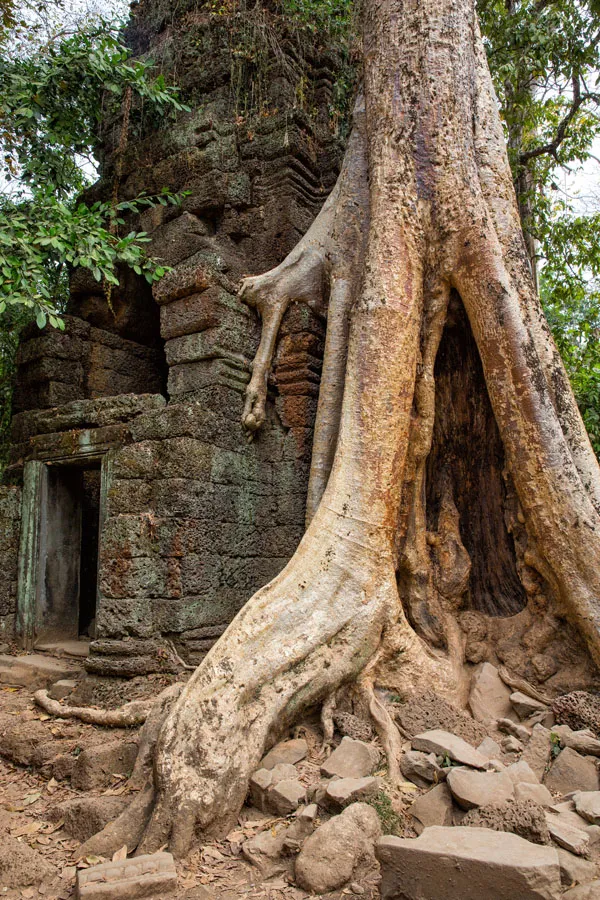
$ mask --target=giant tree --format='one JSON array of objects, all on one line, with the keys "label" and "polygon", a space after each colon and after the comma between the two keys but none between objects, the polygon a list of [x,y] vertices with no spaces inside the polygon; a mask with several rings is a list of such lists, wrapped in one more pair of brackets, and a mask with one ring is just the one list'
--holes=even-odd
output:
[{"label": "giant tree", "polygon": [[177,854],[185,853],[195,833],[216,834],[233,824],[245,799],[249,776],[266,748],[310,709],[321,705],[326,738],[336,697],[344,692],[360,699],[373,718],[387,755],[390,778],[398,774],[399,736],[379,687],[406,696],[429,685],[463,703],[469,683],[465,664],[494,653],[519,675],[537,674],[550,691],[561,683],[548,667],[548,632],[567,643],[571,678],[589,682],[600,659],[600,472],[536,294],[523,237],[498,109],[472,0],[365,0],[362,21],[365,71],[340,180],[305,237],[274,271],[244,280],[240,294],[262,317],[263,333],[247,394],[243,427],[255,432],[263,421],[269,368],[279,324],[289,302],[306,302],[327,315],[327,334],[314,443],[305,537],[285,570],[250,599],[168,709],[174,692],[147,721],[145,748],[135,770],[142,789],[130,809],[110,827],[113,843],[150,851],[167,843]]}]

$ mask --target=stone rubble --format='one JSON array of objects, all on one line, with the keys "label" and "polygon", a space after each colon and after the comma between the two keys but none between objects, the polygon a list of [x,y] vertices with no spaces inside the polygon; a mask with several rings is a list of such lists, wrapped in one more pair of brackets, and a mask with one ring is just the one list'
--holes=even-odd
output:
[{"label": "stone rubble", "polygon": [[[579,893],[600,876],[600,791],[595,733],[559,724],[549,728],[531,719],[548,711],[545,706],[499,684],[493,665],[480,665],[473,700],[492,690],[495,716],[487,720],[488,735],[482,739],[482,726],[475,722],[472,732],[459,714],[447,718],[461,735],[439,726],[421,729],[403,744],[399,762],[404,782],[392,786],[387,779],[378,742],[344,736],[327,758],[319,745],[301,738],[285,740],[270,749],[251,776],[248,797],[258,829],[240,830],[234,854],[253,865],[260,880],[277,878],[304,890],[323,894],[343,887],[345,893],[389,900],[476,900],[489,896],[496,900],[571,897],[600,900],[600,894]],[[117,818],[128,802],[127,795],[106,788],[125,783],[139,752],[135,735],[89,744],[77,755],[72,752],[79,740],[66,722],[53,739],[47,724],[28,718],[16,727],[8,716],[3,731],[0,722],[0,752],[19,765],[32,766],[49,777],[63,768],[73,790],[84,792],[56,805],[49,817],[79,841],[86,840]],[[172,895],[170,866],[151,856],[146,870],[137,858],[91,866],[78,874],[78,897],[167,897]],[[411,721],[410,704],[403,705],[404,721]],[[420,706],[412,719],[423,723],[424,713]],[[383,877],[381,894],[377,893],[378,866]],[[107,880],[96,877],[101,868]]]}]

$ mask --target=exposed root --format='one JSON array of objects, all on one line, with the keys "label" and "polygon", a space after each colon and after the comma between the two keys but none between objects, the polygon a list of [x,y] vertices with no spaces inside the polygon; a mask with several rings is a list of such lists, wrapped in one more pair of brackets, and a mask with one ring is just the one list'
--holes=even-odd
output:
[{"label": "exposed root", "polygon": [[50,714],[62,718],[76,718],[87,724],[111,727],[133,727],[141,725],[145,722],[155,701],[140,700],[132,701],[117,709],[104,710],[91,707],[78,707],[64,706],[59,702],[51,699],[48,695],[48,690],[40,689],[33,694],[35,703]]},{"label": "exposed root", "polygon": [[506,685],[516,691],[519,691],[537,701],[550,706],[552,703],[552,699],[545,695],[523,678],[517,675],[510,673],[505,666],[499,665],[498,670],[501,679]]},{"label": "exposed root", "polygon": [[398,784],[402,779],[399,762],[402,751],[402,744],[398,730],[386,707],[376,695],[372,681],[369,677],[359,678],[358,685],[359,691],[363,693],[368,703],[369,711],[372,717],[387,759],[388,773],[390,779],[393,784]]},{"label": "exposed root", "polygon": [[163,690],[154,701],[140,734],[139,750],[133,772],[127,784],[128,790],[137,792],[132,801],[119,817],[83,844],[76,853],[79,858],[92,854],[110,858],[114,852],[125,844],[130,853],[139,845],[154,807],[155,793],[153,771],[156,745],[160,731],[174,703],[180,695],[184,685],[180,683],[176,683]]},{"label": "exposed root", "polygon": [[333,713],[336,707],[336,692],[334,691],[323,703],[321,711],[321,723],[323,731],[323,750],[329,750],[333,742],[334,732],[334,727]]}]

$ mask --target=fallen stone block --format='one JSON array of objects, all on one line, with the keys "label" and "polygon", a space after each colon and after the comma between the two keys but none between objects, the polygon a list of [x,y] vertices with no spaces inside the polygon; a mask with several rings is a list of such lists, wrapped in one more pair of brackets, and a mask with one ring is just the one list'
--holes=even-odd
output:
[{"label": "fallen stone block", "polygon": [[522,742],[512,735],[508,735],[503,739],[501,743],[502,749],[505,753],[510,753],[514,754],[519,753],[523,750],[524,746]]},{"label": "fallen stone block", "polygon": [[341,778],[362,778],[371,774],[379,763],[379,753],[375,747],[358,740],[354,740],[348,737],[344,737],[339,745],[321,767],[321,773],[327,777],[339,776]]},{"label": "fallen stone block", "polygon": [[442,783],[434,787],[414,801],[408,810],[414,819],[414,827],[419,835],[425,828],[436,825],[441,826],[453,826],[453,804],[451,792],[446,784]]},{"label": "fallen stone block", "polygon": [[376,845],[376,855],[380,863],[382,876],[381,889],[382,900],[481,900],[488,897],[499,900],[556,900],[561,891],[560,872],[557,853],[554,848],[533,844],[513,834],[477,828],[450,828],[434,826],[426,829],[417,839],[405,839],[389,836],[381,838]]},{"label": "fallen stone block", "polygon": [[257,867],[264,878],[283,872],[288,868],[289,860],[282,858],[284,844],[287,834],[290,829],[286,824],[280,823],[267,830],[263,831],[251,838],[242,845],[242,854],[250,863]]},{"label": "fallen stone block", "polygon": [[110,822],[116,819],[128,804],[128,797],[118,796],[86,796],[82,797],[76,797],[59,804],[53,811],[52,818],[56,820],[64,819],[65,832],[83,842],[100,831]]},{"label": "fallen stone block", "polygon": [[537,777],[538,781],[542,780],[549,765],[551,757],[551,749],[552,747],[550,730],[537,723],[533,728],[531,737],[525,747],[521,759],[528,764]]},{"label": "fallen stone block", "polygon": [[463,739],[443,730],[435,729],[415,736],[411,743],[412,749],[421,751],[425,753],[433,753],[437,756],[447,757],[454,762],[477,769],[485,769],[488,760]]},{"label": "fallen stone block", "polygon": [[562,884],[567,887],[577,884],[584,884],[594,879],[596,874],[596,867],[593,862],[583,859],[559,847],[558,853]]},{"label": "fallen stone block", "polygon": [[301,738],[291,740],[279,743],[272,748],[260,762],[259,768],[271,770],[278,764],[288,764],[292,765],[304,759],[308,752],[308,747],[306,741]]},{"label": "fallen stone block", "polygon": [[548,706],[536,700],[521,692],[516,691],[510,695],[510,701],[514,709],[521,720],[528,718],[536,713],[541,712],[545,713],[549,710]]},{"label": "fallen stone block", "polygon": [[282,816],[286,816],[292,813],[302,804],[306,802],[306,788],[296,779],[286,779],[277,782],[269,791],[267,797],[267,804],[269,809],[276,814]]},{"label": "fallen stone block", "polygon": [[52,684],[48,692],[50,698],[59,701],[68,696],[77,686],[77,681],[70,679],[61,679]]},{"label": "fallen stone block", "polygon": [[0,655],[0,683],[5,684],[25,687],[32,691],[48,687],[58,680],[68,678],[75,672],[80,673],[81,669],[56,658],[34,653],[20,656]]},{"label": "fallen stone block", "polygon": [[348,806],[353,803],[364,801],[376,795],[380,789],[380,784],[378,779],[372,776],[368,776],[360,779],[350,778],[335,779],[329,782],[324,799],[327,806],[334,809],[340,809]]},{"label": "fallen stone block", "polygon": [[562,900],[597,900],[600,896],[600,880],[595,880],[589,883],[572,888],[562,895]]},{"label": "fallen stone block", "polygon": [[474,771],[464,767],[450,769],[447,778],[447,783],[454,799],[463,809],[467,810],[501,803],[514,796],[514,785],[511,779],[506,773],[484,772]]},{"label": "fallen stone block", "polygon": [[121,861],[104,863],[87,869],[80,869],[77,873],[76,896],[79,900],[132,900],[149,897],[163,898],[176,888],[177,876],[172,855],[166,851],[153,854],[135,857]]},{"label": "fallen stone block", "polygon": [[136,741],[119,740],[92,747],[83,751],[77,758],[71,777],[72,786],[79,790],[87,790],[106,787],[110,785],[113,775],[129,775],[133,769],[138,754],[138,745]]},{"label": "fallen stone block", "polygon": [[552,733],[557,734],[560,738],[561,744],[565,747],[569,747],[584,755],[590,755],[600,757],[600,739],[599,741],[590,729],[574,731],[566,725],[559,725],[552,728]]},{"label": "fallen stone block", "polygon": [[561,795],[573,790],[586,791],[597,791],[600,786],[598,776],[598,770],[595,763],[590,759],[586,758],[567,746],[554,761],[544,780],[547,787],[553,792]]},{"label": "fallen stone block", "polygon": [[589,836],[584,832],[561,820],[560,817],[547,813],[546,820],[551,837],[559,846],[578,856],[585,856],[588,854],[590,845]]},{"label": "fallen stone block", "polygon": [[491,725],[499,718],[516,717],[510,699],[510,690],[504,683],[500,677],[497,668],[486,661],[476,667],[472,677],[469,699],[469,706],[474,718],[486,725]]},{"label": "fallen stone block", "polygon": [[446,776],[446,771],[438,764],[434,753],[426,754],[419,751],[410,750],[403,754],[400,763],[401,771],[404,777],[415,784],[420,787],[428,787],[433,783],[438,783],[444,780]]},{"label": "fallen stone block", "polygon": [[477,748],[477,752],[478,752],[489,759],[496,759],[501,756],[501,748],[499,744],[490,737],[486,737]]},{"label": "fallen stone block", "polygon": [[576,792],[573,798],[574,805],[577,813],[593,825],[600,825],[600,791],[594,791],[590,792]]},{"label": "fallen stone block", "polygon": [[358,865],[365,866],[373,859],[373,850],[375,842],[381,835],[381,828],[378,816],[373,808],[363,803],[356,803],[348,807],[339,815],[332,818],[321,826],[307,838],[300,853],[297,858],[295,868],[295,878],[298,885],[305,890],[322,894],[339,888],[351,879],[353,872]]},{"label": "fallen stone block", "polygon": [[517,762],[510,765],[506,770],[507,775],[510,777],[514,784],[526,782],[533,784],[539,784],[539,779],[527,762],[521,759]]},{"label": "fallen stone block", "polygon": [[0,754],[14,762],[24,766],[32,764],[39,747],[51,741],[53,736],[49,729],[40,721],[35,720],[31,721],[19,721],[12,727],[7,729],[0,740]]},{"label": "fallen stone block", "polygon": [[516,801],[530,802],[545,807],[550,807],[554,802],[549,790],[544,785],[527,782],[521,782],[516,784],[514,789]]}]

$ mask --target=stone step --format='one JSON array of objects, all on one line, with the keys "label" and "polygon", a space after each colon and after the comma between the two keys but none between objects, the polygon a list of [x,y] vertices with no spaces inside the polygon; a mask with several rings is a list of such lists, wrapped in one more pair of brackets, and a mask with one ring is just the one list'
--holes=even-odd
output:
[{"label": "stone step", "polygon": [[18,656],[0,655],[0,683],[9,685],[25,687],[33,691],[41,688],[45,688],[61,679],[76,677],[82,671],[80,667],[65,659],[60,659],[36,653]]},{"label": "stone step", "polygon": [[35,650],[55,655],[53,656],[62,657],[87,658],[89,654],[90,641],[81,639],[74,639],[70,640],[35,643]]}]

